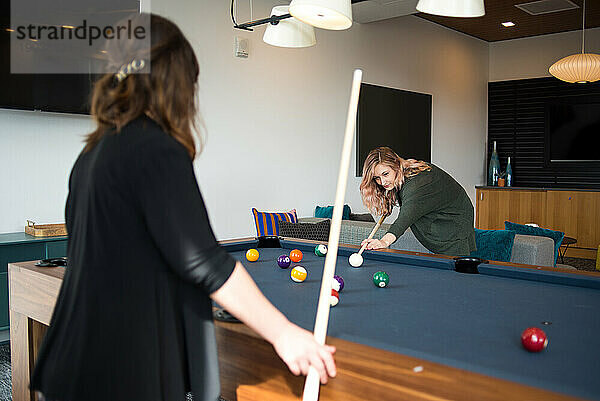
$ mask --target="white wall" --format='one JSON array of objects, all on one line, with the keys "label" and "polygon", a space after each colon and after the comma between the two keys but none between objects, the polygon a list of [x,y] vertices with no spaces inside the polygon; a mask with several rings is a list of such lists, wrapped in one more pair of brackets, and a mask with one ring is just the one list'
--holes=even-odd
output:
[{"label": "white wall", "polygon": [[[489,43],[489,77],[490,81],[497,81],[543,77],[550,76],[548,69],[553,63],[566,56],[581,52],[582,38],[581,31],[570,32],[547,35]],[[585,52],[600,54],[600,28],[586,29],[585,38]]]},{"label": "white wall", "polygon": [[69,172],[82,146],[83,135],[92,130],[91,118],[87,116],[4,110],[0,110],[0,233],[22,231],[27,219],[40,223],[63,222]]},{"label": "white wall", "polygon": [[[195,48],[201,65],[200,90],[201,110],[207,126],[206,148],[196,163],[198,178],[216,234],[221,239],[255,234],[249,208],[278,211],[296,208],[300,216],[312,215],[315,205],[332,205],[333,201],[353,68],[363,68],[365,82],[433,94],[433,162],[450,172],[474,199],[474,185],[484,182],[484,168],[488,66],[488,44],[412,16],[363,25],[355,24],[350,30],[338,32],[317,30],[317,46],[295,50],[271,47],[262,42],[263,26],[252,32],[234,31],[229,14],[229,2],[202,0],[180,0],[173,2],[153,0],[152,10],[173,19],[182,29]],[[0,232],[19,231],[26,217],[41,216],[40,220],[62,221],[66,181],[69,167],[79,150],[79,135],[91,129],[87,120],[69,117],[41,116],[2,111],[0,115],[0,146],[23,151],[28,148],[28,132],[35,132],[39,152],[49,146],[60,148],[65,156],[60,165],[48,167],[43,173],[33,169],[24,169],[16,158],[1,159],[0,172],[10,168],[14,172],[2,190],[18,199],[28,199],[33,191],[25,182],[47,182],[54,195],[22,205],[15,201],[0,200]],[[355,212],[364,211],[358,191],[359,179],[352,177],[349,181],[347,201]],[[235,35],[250,39],[250,58],[240,60],[232,55]],[[266,16],[278,1],[254,1],[254,18]],[[250,20],[248,11],[239,7],[238,21]]]}]

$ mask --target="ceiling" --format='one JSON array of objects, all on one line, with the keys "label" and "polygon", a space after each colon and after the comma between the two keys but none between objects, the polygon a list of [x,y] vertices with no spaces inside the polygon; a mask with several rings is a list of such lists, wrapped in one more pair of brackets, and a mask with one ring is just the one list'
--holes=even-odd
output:
[{"label": "ceiling", "polygon": [[[416,12],[415,7],[417,0],[352,0],[355,19],[358,23],[363,23],[392,18],[402,15],[413,14],[441,25],[486,41],[492,42],[582,29],[582,10],[583,0],[569,0],[579,8],[538,15],[532,15],[514,6],[518,4],[527,3],[532,0],[485,0],[485,16],[473,18],[459,18],[443,17]],[[600,0],[586,0],[586,28],[600,27]],[[515,26],[508,28],[502,27],[501,22],[513,21]]]}]

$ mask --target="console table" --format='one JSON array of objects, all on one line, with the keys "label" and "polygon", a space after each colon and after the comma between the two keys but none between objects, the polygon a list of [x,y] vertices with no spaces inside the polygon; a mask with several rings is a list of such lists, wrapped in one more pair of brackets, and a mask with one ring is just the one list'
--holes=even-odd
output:
[{"label": "console table", "polygon": [[476,186],[476,227],[482,229],[504,229],[504,221],[508,220],[519,224],[536,223],[541,227],[564,232],[566,236],[576,238],[576,242],[564,250],[566,256],[595,259],[600,240],[600,190],[537,188],[504,187]]},{"label": "console table", "polygon": [[0,234],[0,330],[9,329],[8,284],[7,268],[8,263],[66,256],[67,242],[67,236],[47,237],[35,237],[22,232],[14,233]]}]

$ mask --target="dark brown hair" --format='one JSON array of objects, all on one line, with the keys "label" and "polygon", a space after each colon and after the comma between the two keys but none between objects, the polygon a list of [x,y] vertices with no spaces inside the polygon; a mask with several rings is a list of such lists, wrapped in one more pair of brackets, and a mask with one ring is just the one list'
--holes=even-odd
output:
[{"label": "dark brown hair", "polygon": [[[396,189],[400,189],[404,183],[406,178],[412,177],[423,171],[428,171],[432,168],[425,162],[413,159],[404,159],[400,157],[389,147],[379,147],[370,151],[366,158],[363,167],[362,180],[360,186],[360,190],[363,203],[369,210],[379,216],[389,216],[392,212],[393,207],[398,203],[396,196]],[[381,164],[390,167],[396,174],[394,185],[394,190],[387,191],[375,181],[375,168]]]},{"label": "dark brown hair", "polygon": [[196,139],[201,140],[194,134],[197,132],[195,120],[196,110],[195,92],[199,68],[193,49],[178,27],[170,21],[157,15],[140,14],[134,18],[150,18],[150,49],[144,49],[131,41],[113,41],[107,45],[107,53],[111,64],[116,67],[130,63],[134,60],[139,64],[140,60],[144,60],[144,66],[139,72],[120,77],[113,73],[106,74],[96,82],[92,96],[91,113],[97,124],[97,129],[87,136],[85,151],[92,149],[110,128],[119,133],[123,126],[142,115],[146,114],[160,125],[164,131],[183,145],[193,159],[196,154]]}]

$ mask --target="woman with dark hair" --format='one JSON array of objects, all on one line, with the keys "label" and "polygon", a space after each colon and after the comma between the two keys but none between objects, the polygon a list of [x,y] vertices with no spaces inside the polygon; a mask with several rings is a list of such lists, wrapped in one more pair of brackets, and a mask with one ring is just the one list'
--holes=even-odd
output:
[{"label": "woman with dark hair", "polygon": [[463,188],[448,174],[433,164],[411,159],[402,159],[389,147],[379,147],[369,152],[363,167],[363,176],[360,189],[363,202],[368,209],[377,215],[389,216],[394,206],[399,204],[400,208],[398,216],[385,235],[380,239],[368,239],[363,241],[367,249],[387,248],[410,227],[415,236],[426,248],[435,253],[459,256],[469,255],[475,248],[473,205]]},{"label": "woman with dark hair", "polygon": [[48,400],[65,401],[133,401],[186,400],[186,393],[192,393],[194,400],[217,400],[220,392],[211,299],[217,302],[269,341],[294,375],[306,374],[311,365],[316,368],[323,383],[335,375],[334,348],[317,344],[312,334],[288,321],[261,293],[240,262],[235,261],[215,240],[193,170],[197,144],[194,138],[195,90],[199,68],[192,48],[178,28],[168,20],[157,16],[140,15],[136,18],[150,18],[151,44],[149,51],[132,41],[121,41],[108,47],[107,53],[115,65],[121,65],[117,73],[107,74],[95,84],[92,103],[92,114],[99,127],[90,135],[71,172],[66,209],[66,222],[69,236],[67,269],[51,322],[40,351],[30,386]]}]

